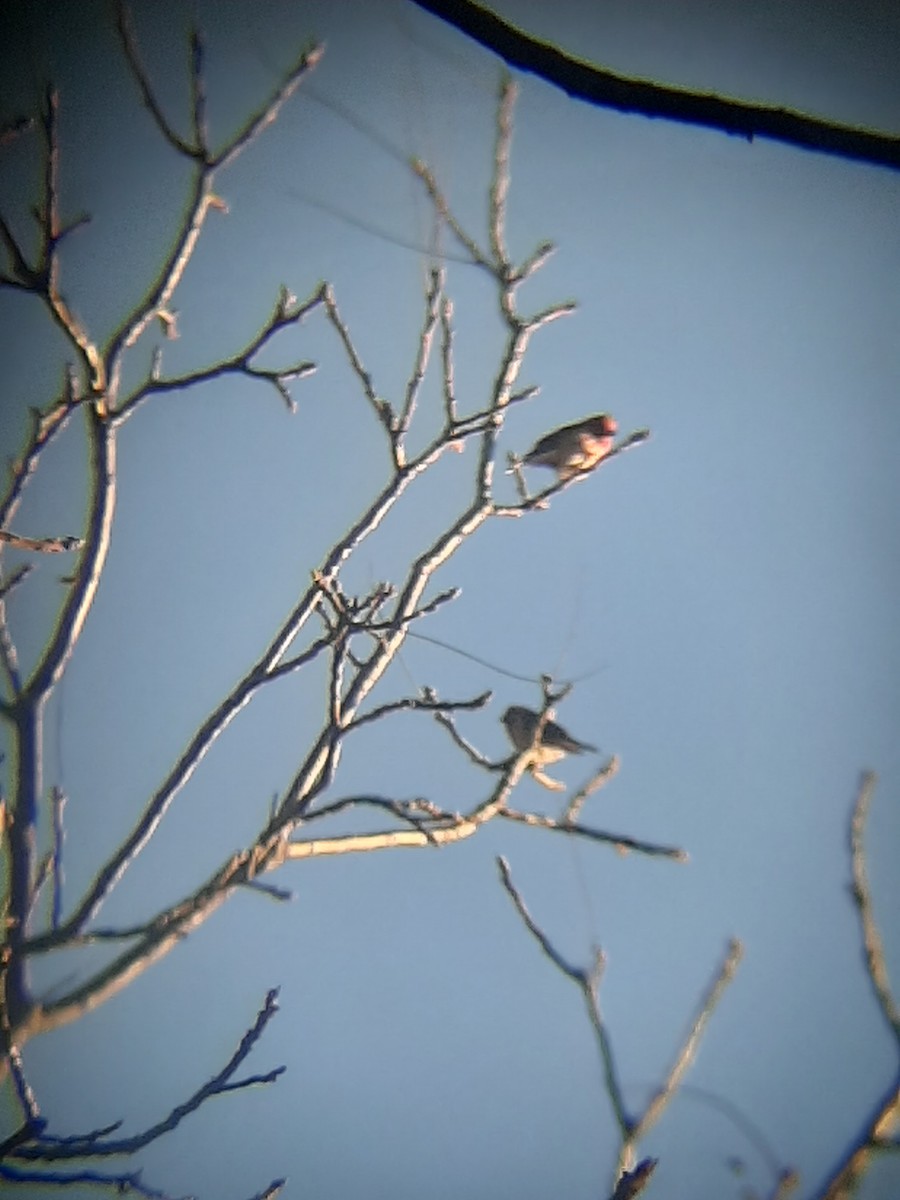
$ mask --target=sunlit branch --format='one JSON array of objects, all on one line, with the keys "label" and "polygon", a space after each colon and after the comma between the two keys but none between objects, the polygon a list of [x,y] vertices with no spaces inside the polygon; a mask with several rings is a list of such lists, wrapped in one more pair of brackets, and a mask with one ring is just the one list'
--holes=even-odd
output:
[{"label": "sunlit branch", "polygon": [[[648,1133],[672,1098],[695,1055],[705,1028],[726,987],[733,979],[743,954],[743,947],[737,939],[731,939],[726,955],[706,994],[701,1001],[697,1015],[663,1082],[655,1091],[645,1109],[635,1123],[630,1136],[632,1146]],[[623,1145],[619,1162],[623,1169],[630,1158],[629,1148]]]},{"label": "sunlit branch", "polygon": [[466,814],[453,814],[449,823],[446,819],[451,814],[442,814],[438,822],[421,829],[387,830],[373,833],[338,835],[329,838],[293,840],[285,844],[284,857],[288,860],[299,860],[356,853],[369,853],[391,849],[411,849],[429,846],[441,847],[469,838],[501,811],[509,795],[521,777],[523,770],[522,763],[512,763],[499,781],[487,800]]},{"label": "sunlit branch", "polygon": [[[48,88],[41,124],[44,141],[44,193],[41,210],[42,240],[41,255],[38,272],[41,282],[37,289],[43,297],[54,321],[79,354],[86,368],[90,391],[101,411],[105,405],[103,397],[107,384],[105,366],[96,346],[61,294],[59,286],[60,273],[59,244],[65,232],[60,224],[58,182],[59,152],[57,119],[58,95],[52,88]],[[81,224],[80,220],[69,227],[69,231]]]},{"label": "sunlit branch", "polygon": [[49,640],[23,692],[30,703],[47,696],[65,668],[94,600],[109,548],[116,497],[116,433],[102,414],[92,407],[84,407],[88,433],[90,494],[87,533],[74,584],[69,591],[53,635]]},{"label": "sunlit branch", "polygon": [[234,137],[210,161],[210,166],[215,169],[226,167],[240,154],[269,126],[276,121],[282,108],[295,92],[307,74],[314,70],[325,53],[325,45],[313,44],[302,52],[295,63],[287,72],[283,80],[270,97],[247,121]]},{"label": "sunlit branch", "polygon": [[614,755],[599,767],[589,779],[571,798],[562,816],[563,823],[570,823],[576,820],[587,798],[605,785],[617,774],[620,764],[619,758]]},{"label": "sunlit branch", "polygon": [[212,177],[206,168],[195,166],[184,219],[171,248],[157,276],[148,286],[139,302],[110,338],[106,352],[111,393],[115,395],[119,385],[124,353],[136,343],[153,320],[161,313],[168,313],[171,300],[194,253],[210,209],[221,209],[222,205],[212,190]]},{"label": "sunlit branch", "polygon": [[887,971],[883,945],[874,914],[866,864],[864,840],[865,827],[877,780],[874,772],[865,772],[861,779],[851,818],[849,834],[851,863],[853,879],[853,897],[858,910],[867,970],[878,1004],[900,1047],[900,1010],[894,997]]},{"label": "sunlit branch", "polygon": [[[53,554],[82,549],[84,544],[83,539],[74,536],[52,537],[38,539],[16,534],[8,530],[0,529],[0,540],[15,548],[40,553]],[[19,579],[14,579],[11,583],[5,584],[0,593],[0,597],[4,596]]]},{"label": "sunlit branch", "polygon": [[[390,403],[375,392],[371,376],[364,367],[350,335],[349,329],[340,316],[333,290],[330,286],[326,286],[323,298],[327,314],[341,341],[349,363],[361,386],[364,394],[379,421],[385,429],[394,454],[393,435],[395,417]],[[401,465],[395,460],[395,467]]]},{"label": "sunlit branch", "polygon": [[465,738],[460,734],[452,718],[445,713],[435,712],[435,719],[447,730],[454,742],[468,757],[474,764],[493,771],[503,768],[508,762],[508,758],[499,763],[495,763],[484,755]]},{"label": "sunlit branch", "polygon": [[598,830],[569,821],[565,819],[560,820],[540,814],[521,812],[507,808],[503,815],[508,820],[566,834],[572,834],[590,840],[610,845],[622,853],[630,851],[654,857],[666,857],[678,862],[686,862],[689,856],[684,849],[650,842],[625,835]]},{"label": "sunlit branch", "polygon": [[[418,608],[403,619],[402,623],[407,626],[413,622],[431,615],[446,604],[456,600],[461,593],[461,589],[457,587],[451,587],[438,595],[426,604]],[[367,621],[359,627],[360,632],[373,633],[387,632],[397,628],[397,620],[387,620],[379,622]]]},{"label": "sunlit branch", "polygon": [[20,1051],[17,1045],[13,1044],[8,1048],[8,1060],[10,1073],[19,1105],[27,1121],[34,1123],[40,1121],[41,1113],[34,1093],[25,1075]]},{"label": "sunlit branch", "polygon": [[[896,1041],[900,1044],[900,1025],[897,1006],[888,977],[881,937],[874,916],[865,857],[864,836],[867,817],[877,780],[874,771],[864,771],[861,776],[849,826],[849,847],[853,880],[853,897],[859,914],[866,967],[879,1008]],[[859,1183],[871,1165],[873,1157],[879,1150],[896,1149],[896,1132],[900,1116],[900,1063],[897,1063],[892,1080],[865,1118],[860,1130],[815,1196],[813,1200],[847,1200],[856,1193]]]},{"label": "sunlit branch", "polygon": [[[438,845],[432,836],[431,827],[428,823],[432,814],[422,811],[414,801],[398,801],[383,797],[368,795],[358,795],[344,798],[307,812],[304,818],[304,826],[308,826],[312,821],[326,819],[344,811],[352,811],[359,807],[370,807],[387,812],[422,833],[431,844]],[[446,814],[446,820],[453,821],[452,814]]]},{"label": "sunlit branch", "polygon": [[21,501],[26,486],[35,474],[42,452],[64,429],[81,401],[73,372],[67,370],[62,393],[45,415],[35,408],[31,410],[31,425],[25,449],[19,458],[10,464],[11,479],[0,506],[0,528],[8,529]]},{"label": "sunlit branch", "polygon": [[430,282],[425,294],[425,314],[423,326],[419,337],[415,362],[406,386],[403,405],[398,418],[394,422],[393,435],[394,455],[398,466],[402,466],[405,460],[403,440],[408,432],[417,401],[429,362],[434,333],[439,317],[445,276],[441,270],[433,269],[430,275]]},{"label": "sunlit branch", "polygon": [[[285,672],[279,669],[283,655],[318,607],[322,597],[321,585],[314,580],[257,662],[201,726],[128,835],[98,872],[72,916],[55,933],[31,940],[34,949],[46,949],[83,930],[132,861],[152,837],[169,806],[219,736],[260,687]],[[334,578],[344,561],[367,536],[373,532],[414,479],[431,465],[446,448],[446,439],[438,438],[400,473],[393,476],[380,495],[344,537],[333,548],[316,574],[322,579]],[[315,745],[291,789],[291,809],[298,790],[302,799],[320,776],[327,751],[325,742]],[[427,576],[412,596],[412,610],[427,582]],[[307,655],[291,662],[290,669],[310,661]],[[316,642],[316,653],[330,644],[330,638]],[[378,678],[390,660],[379,659]],[[385,637],[390,642],[404,634]],[[458,436],[473,436],[467,432]]]},{"label": "sunlit branch", "polygon": [[457,414],[454,379],[453,343],[454,338],[453,315],[453,303],[449,297],[443,296],[440,310],[442,374],[442,391],[447,429],[452,429],[457,420]]},{"label": "sunlit branch", "polygon": [[[505,243],[506,206],[510,177],[509,165],[512,134],[512,113],[518,89],[508,75],[501,80],[500,94],[497,115],[497,129],[492,177],[489,195],[488,229],[491,251],[496,270],[502,279],[508,280],[512,271]],[[505,291],[504,306],[510,314],[512,310],[512,295]]]}]

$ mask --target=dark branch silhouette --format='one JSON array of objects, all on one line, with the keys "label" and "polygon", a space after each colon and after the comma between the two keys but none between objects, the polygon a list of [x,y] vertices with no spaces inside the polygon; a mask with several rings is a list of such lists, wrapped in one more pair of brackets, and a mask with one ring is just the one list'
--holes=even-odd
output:
[{"label": "dark branch silhouette", "polygon": [[544,41],[531,37],[472,0],[413,0],[419,7],[450,24],[502,58],[509,66],[535,74],[575,98],[605,108],[704,127],[751,141],[758,136],[796,147],[900,170],[900,137],[832,122],[782,108],[754,105],[705,93],[697,93],[644,80],[627,78],[573,57]]}]

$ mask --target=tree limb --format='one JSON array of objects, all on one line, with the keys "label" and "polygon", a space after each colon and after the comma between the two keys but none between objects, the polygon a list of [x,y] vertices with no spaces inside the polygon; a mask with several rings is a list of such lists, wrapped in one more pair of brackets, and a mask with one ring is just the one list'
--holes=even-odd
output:
[{"label": "tree limb", "polygon": [[752,104],[622,76],[564,53],[553,45],[531,37],[473,0],[412,0],[418,7],[445,21],[502,58],[508,65],[534,74],[576,98],[604,108],[708,128],[751,141],[758,136],[808,150],[900,170],[900,137],[830,122],[786,109]]}]

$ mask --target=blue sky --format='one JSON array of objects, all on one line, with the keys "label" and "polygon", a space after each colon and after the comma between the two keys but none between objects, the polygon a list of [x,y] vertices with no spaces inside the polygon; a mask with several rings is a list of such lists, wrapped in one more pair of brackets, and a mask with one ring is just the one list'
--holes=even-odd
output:
[{"label": "blue sky", "polygon": [[[497,879],[494,857],[502,852],[535,916],[569,957],[586,961],[595,942],[609,954],[601,1001],[633,1103],[661,1078],[731,935],[745,941],[745,961],[710,1025],[689,1083],[739,1107],[811,1195],[895,1070],[895,1049],[871,997],[848,891],[847,821],[860,769],[880,774],[868,835],[872,886],[893,976],[898,978],[898,621],[900,178],[884,170],[591,109],[524,78],[515,117],[508,238],[515,259],[549,238],[559,250],[519,298],[526,312],[572,297],[579,311],[536,334],[520,380],[542,391],[510,416],[500,449],[522,451],[550,427],[605,408],[653,438],[522,521],[493,521],[445,567],[435,586],[463,588],[424,631],[519,674],[586,675],[558,713],[572,733],[622,757],[621,773],[585,810],[595,826],[687,848],[689,864],[638,858],[497,822],[456,848],[324,860],[285,867],[276,881],[297,893],[291,906],[241,894],[155,969],[83,1022],[29,1044],[25,1064],[57,1134],[123,1120],[133,1132],[164,1114],[224,1062],[270,986],[280,985],[282,1011],[253,1056],[253,1069],[289,1065],[276,1087],[214,1103],[141,1156],[146,1179],[175,1193],[244,1197],[286,1173],[291,1197],[591,1196],[602,1194],[614,1162],[615,1137],[590,1030],[574,988],[551,969],[520,925]],[[107,573],[48,725],[47,776],[69,793],[66,893],[73,900],[126,830],[201,720],[259,653],[327,550],[387,478],[385,443],[326,323],[316,316],[279,346],[279,355],[315,359],[319,373],[296,386],[294,416],[267,390],[229,381],[150,402],[122,432],[118,518]],[[282,282],[302,298],[327,278],[380,393],[400,396],[416,348],[426,256],[396,243],[427,243],[429,209],[403,161],[414,153],[431,163],[461,222],[483,241],[499,63],[408,3],[283,5],[134,7],[138,35],[171,117],[186,127],[185,36],[193,11],[209,34],[210,120],[222,136],[264,97],[304,40],[323,38],[326,57],[272,130],[219,181],[230,215],[213,217],[177,298],[181,339],[164,347],[173,374],[229,351],[262,323]],[[897,131],[900,18],[885,5],[639,3],[497,5],[523,27],[617,70]],[[153,272],[185,198],[185,172],[142,111],[110,30],[87,5],[48,22],[14,61],[4,86],[13,112],[26,108],[34,78],[51,67],[60,87],[65,208],[94,217],[64,256],[66,295],[100,339]],[[313,673],[264,691],[220,740],[103,913],[106,924],[135,922],[188,889],[252,834],[296,768],[319,721],[323,678]],[[425,795],[451,809],[469,807],[488,785],[426,717],[408,714],[350,743],[333,794]],[[642,1147],[661,1159],[658,1194],[714,1198],[772,1186],[759,1153],[719,1109],[686,1092]],[[539,690],[431,645],[409,641],[377,700],[431,684],[445,697],[495,690],[490,709],[460,718],[460,728],[490,756],[507,753],[499,715],[509,703],[538,704]],[[65,355],[34,301],[0,291],[5,391],[0,439],[6,457],[22,443],[28,407],[55,394]],[[397,575],[467,492],[473,451],[442,464],[346,567],[348,591]],[[504,337],[489,280],[451,260],[460,407],[485,404]],[[31,487],[17,525],[33,535],[79,532],[84,444],[74,425]],[[25,663],[45,639],[59,596],[59,562],[48,560],[9,604]],[[6,149],[0,203],[25,230],[36,165],[31,143]],[[67,957],[40,966],[35,986],[51,993],[98,960]],[[516,803],[553,811],[554,799],[526,778]],[[869,1179],[860,1195],[877,1200],[897,1188],[896,1170]],[[422,439],[439,398],[436,378],[426,390]],[[589,768],[569,761],[556,774],[576,786]],[[747,1163],[740,1181],[727,1168],[730,1155]],[[135,352],[136,379],[153,338]]]}]

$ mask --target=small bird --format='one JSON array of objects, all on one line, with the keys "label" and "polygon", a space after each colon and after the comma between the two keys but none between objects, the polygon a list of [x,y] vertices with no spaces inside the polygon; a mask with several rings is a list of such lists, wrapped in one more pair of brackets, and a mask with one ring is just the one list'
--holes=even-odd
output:
[{"label": "small bird", "polygon": [[523,463],[533,466],[548,466],[555,470],[561,483],[593,469],[612,449],[615,435],[618,429],[617,422],[611,414],[601,413],[552,431],[540,439],[524,457]]},{"label": "small bird", "polygon": [[577,740],[558,724],[550,719],[545,722],[542,729],[539,744],[533,746],[541,715],[523,706],[515,705],[508,708],[501,717],[508,736],[517,750],[522,752],[533,748],[533,765],[542,766],[557,762],[570,753],[597,752],[597,747]]}]

